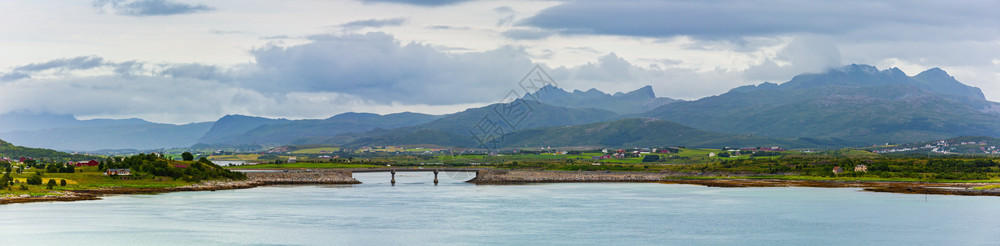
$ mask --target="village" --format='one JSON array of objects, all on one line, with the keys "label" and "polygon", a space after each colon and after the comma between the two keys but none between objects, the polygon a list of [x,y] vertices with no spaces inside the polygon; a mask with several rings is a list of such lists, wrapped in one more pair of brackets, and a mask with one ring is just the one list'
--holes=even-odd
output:
[{"label": "village", "polygon": [[1000,148],[994,145],[989,145],[989,143],[985,141],[969,141],[947,140],[938,140],[919,146],[904,145],[902,146],[893,146],[872,150],[873,153],[883,154],[894,153],[906,153],[921,152],[925,151],[930,153],[943,154],[975,154],[1000,155]]}]

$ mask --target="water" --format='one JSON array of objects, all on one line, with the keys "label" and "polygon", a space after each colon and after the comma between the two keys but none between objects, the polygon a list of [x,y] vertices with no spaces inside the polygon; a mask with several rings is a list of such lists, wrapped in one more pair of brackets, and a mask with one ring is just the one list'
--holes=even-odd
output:
[{"label": "water", "polygon": [[251,189],[204,192],[183,192],[154,195],[118,195],[95,201],[19,204],[0,206],[0,245],[406,245],[419,244],[450,245],[492,244],[519,245],[630,245],[635,244],[678,245],[997,245],[1000,241],[1000,197],[930,196],[863,192],[856,189],[834,188],[716,188],[688,185],[620,183],[509,185],[473,185],[460,182],[471,177],[458,174],[441,175],[441,185],[433,186],[431,173],[398,173],[396,186],[389,185],[388,173],[357,173],[356,177],[366,184],[355,185],[268,186]]},{"label": "water", "polygon": [[221,166],[237,166],[245,164],[248,164],[244,161],[227,161],[217,160],[215,161],[211,161],[214,163]]}]

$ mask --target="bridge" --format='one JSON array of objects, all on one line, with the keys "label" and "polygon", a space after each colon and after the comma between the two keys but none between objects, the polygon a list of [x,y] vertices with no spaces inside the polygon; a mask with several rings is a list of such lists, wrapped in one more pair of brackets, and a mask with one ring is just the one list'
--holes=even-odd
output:
[{"label": "bridge", "polygon": [[353,178],[353,173],[387,172],[391,173],[391,182],[394,186],[395,182],[395,174],[398,172],[434,172],[434,183],[438,185],[439,181],[438,176],[439,172],[472,172],[476,174],[474,178],[483,176],[489,169],[471,168],[434,168],[402,169],[378,168],[371,169],[349,169],[339,170],[343,173]]}]

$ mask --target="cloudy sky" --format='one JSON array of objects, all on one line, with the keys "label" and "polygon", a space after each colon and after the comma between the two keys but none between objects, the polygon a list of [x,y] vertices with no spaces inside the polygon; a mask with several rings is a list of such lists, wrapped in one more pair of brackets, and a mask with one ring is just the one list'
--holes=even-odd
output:
[{"label": "cloudy sky", "polygon": [[72,114],[82,119],[139,117],[153,122],[176,123],[211,121],[228,114],[292,118],[323,118],[346,111],[385,113],[408,111],[441,114],[500,101],[536,65],[548,70],[559,86],[569,90],[595,88],[607,92],[629,91],[650,84],[658,96],[690,100],[720,94],[733,87],[767,81],[783,83],[795,75],[853,63],[874,65],[880,68],[898,67],[910,75],[939,66],[966,84],[982,88],[989,100],[1000,101],[1000,18],[997,1],[821,1],[799,0],[757,1],[728,0],[708,1],[557,1],[374,0],[344,1],[294,0],[268,1],[244,0],[0,0],[0,108],[0,112]]}]

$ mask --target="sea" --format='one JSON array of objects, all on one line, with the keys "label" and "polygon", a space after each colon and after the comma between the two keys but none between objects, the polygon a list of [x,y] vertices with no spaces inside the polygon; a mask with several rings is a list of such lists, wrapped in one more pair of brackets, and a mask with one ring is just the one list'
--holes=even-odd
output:
[{"label": "sea", "polygon": [[388,173],[359,173],[354,176],[364,183],[356,185],[293,185],[269,186],[247,189],[135,195],[111,195],[95,201],[53,202],[0,205],[0,245],[1000,245],[1000,197],[985,197],[875,193],[853,188],[723,188],[692,185],[648,183],[565,183],[509,185],[477,185],[463,182],[473,177],[465,173],[442,173],[436,186],[431,173],[398,173],[392,185]]}]

